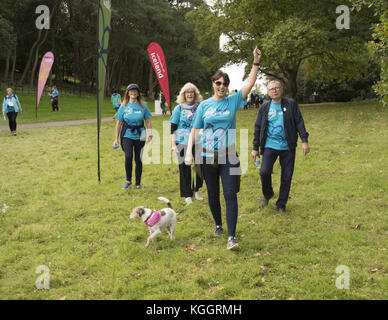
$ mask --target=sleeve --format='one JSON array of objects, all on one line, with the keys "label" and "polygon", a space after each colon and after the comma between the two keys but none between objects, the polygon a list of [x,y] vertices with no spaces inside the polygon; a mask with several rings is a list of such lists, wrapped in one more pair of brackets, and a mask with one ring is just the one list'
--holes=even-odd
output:
[{"label": "sleeve", "polygon": [[147,120],[152,117],[152,115],[148,108],[148,106],[144,103],[143,103],[145,106],[144,119]]},{"label": "sleeve", "polygon": [[308,142],[308,138],[309,134],[306,130],[303,118],[297,103],[294,101],[293,100],[294,106],[294,119],[296,126],[296,128],[303,143],[304,142]]},{"label": "sleeve", "polygon": [[171,115],[170,120],[171,124],[173,124],[178,125],[180,120],[180,105],[179,105],[175,107],[173,111],[172,116]]},{"label": "sleeve", "polygon": [[116,118],[118,120],[122,122],[124,122],[124,109],[123,105],[121,105],[117,113]]},{"label": "sleeve", "polygon": [[203,104],[200,104],[197,111],[196,112],[194,116],[193,122],[192,123],[192,127],[197,129],[201,129],[204,128],[203,113]]},{"label": "sleeve", "polygon": [[4,97],[3,101],[2,110],[4,113],[7,113],[7,108],[6,99]]},{"label": "sleeve", "polygon": [[170,135],[171,134],[172,134],[178,129],[178,125],[173,123],[171,123]]},{"label": "sleeve", "polygon": [[233,104],[235,107],[236,112],[239,109],[243,107],[247,104],[247,99],[243,99],[242,94],[242,90],[239,90],[238,92],[231,96],[231,97],[233,100]]},{"label": "sleeve", "polygon": [[260,141],[260,135],[262,116],[262,112],[263,108],[260,108],[258,114],[254,127],[254,133],[253,146],[253,150],[259,151]]},{"label": "sleeve", "polygon": [[17,96],[15,94],[16,101],[18,105],[18,107],[20,110],[21,112],[22,110],[22,108],[19,100]]}]

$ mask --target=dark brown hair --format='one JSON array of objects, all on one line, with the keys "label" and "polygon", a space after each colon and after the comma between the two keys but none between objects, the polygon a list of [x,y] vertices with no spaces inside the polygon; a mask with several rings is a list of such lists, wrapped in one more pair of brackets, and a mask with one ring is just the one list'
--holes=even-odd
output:
[{"label": "dark brown hair", "polygon": [[[126,106],[129,101],[129,91],[126,89],[124,96],[123,103],[124,107],[126,107]],[[143,100],[143,98],[141,93],[138,89],[138,93],[137,100],[140,106],[144,109],[146,109],[145,108],[142,102]],[[134,85],[135,84],[130,84],[126,87],[128,88],[132,85]]]},{"label": "dark brown hair", "polygon": [[213,82],[222,77],[223,78],[225,83],[228,85],[230,84],[230,80],[228,74],[220,70],[218,70],[211,78],[212,82]]}]

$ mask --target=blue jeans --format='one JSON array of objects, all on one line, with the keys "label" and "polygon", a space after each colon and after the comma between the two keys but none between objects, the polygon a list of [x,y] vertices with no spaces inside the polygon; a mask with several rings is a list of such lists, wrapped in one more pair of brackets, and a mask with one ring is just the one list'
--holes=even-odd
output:
[{"label": "blue jeans", "polygon": [[216,225],[222,225],[220,198],[220,188],[219,179],[221,178],[223,189],[223,193],[226,206],[226,219],[229,236],[235,236],[236,226],[237,222],[238,208],[237,196],[239,180],[240,176],[235,174],[230,169],[239,167],[239,164],[236,164],[236,161],[229,161],[229,157],[221,164],[216,165],[206,163],[206,156],[203,159],[203,173],[205,182],[206,182],[208,194],[208,201],[211,212]]},{"label": "blue jeans", "polygon": [[279,195],[278,199],[276,203],[277,208],[285,208],[288,200],[291,184],[292,177],[294,169],[295,157],[295,149],[289,150],[277,150],[269,148],[264,148],[264,151],[260,171],[262,190],[263,194],[266,199],[272,198],[274,194],[272,186],[272,176],[273,166],[278,156],[281,168],[281,183],[279,191]]}]

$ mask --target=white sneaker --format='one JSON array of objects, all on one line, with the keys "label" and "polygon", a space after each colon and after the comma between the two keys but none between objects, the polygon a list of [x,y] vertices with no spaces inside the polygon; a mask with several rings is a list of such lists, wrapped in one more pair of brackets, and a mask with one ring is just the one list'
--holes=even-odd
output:
[{"label": "white sneaker", "polygon": [[195,191],[195,199],[201,201],[203,200],[203,198],[200,194],[198,190],[196,193]]},{"label": "white sneaker", "polygon": [[187,204],[191,204],[192,202],[192,198],[191,197],[187,197],[186,196],[185,201]]}]

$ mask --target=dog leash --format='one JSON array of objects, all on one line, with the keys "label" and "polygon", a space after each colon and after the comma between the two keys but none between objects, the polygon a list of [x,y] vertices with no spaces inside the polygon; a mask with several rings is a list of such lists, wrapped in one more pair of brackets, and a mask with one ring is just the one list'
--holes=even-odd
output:
[{"label": "dog leash", "polygon": [[191,203],[187,203],[187,204],[178,210],[176,210],[177,215],[183,212],[189,207]]}]

